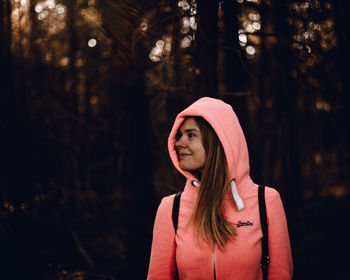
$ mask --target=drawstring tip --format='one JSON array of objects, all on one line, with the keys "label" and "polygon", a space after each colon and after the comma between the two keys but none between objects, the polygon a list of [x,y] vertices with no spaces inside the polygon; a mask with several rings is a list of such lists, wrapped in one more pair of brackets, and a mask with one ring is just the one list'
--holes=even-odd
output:
[{"label": "drawstring tip", "polygon": [[234,199],[238,210],[239,211],[243,209],[244,209],[244,205],[242,200],[239,196],[238,198]]},{"label": "drawstring tip", "polygon": [[194,180],[192,180],[191,183],[192,185],[198,188],[200,187],[200,183],[198,181]]},{"label": "drawstring tip", "polygon": [[231,182],[231,189],[233,197],[234,200],[238,210],[239,211],[243,209],[244,209],[244,205],[242,200],[238,193],[235,182],[233,179]]}]

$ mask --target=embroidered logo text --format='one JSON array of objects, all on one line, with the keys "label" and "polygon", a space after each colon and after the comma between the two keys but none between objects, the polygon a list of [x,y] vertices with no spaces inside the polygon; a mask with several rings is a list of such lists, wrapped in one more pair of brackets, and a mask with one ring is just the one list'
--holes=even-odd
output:
[{"label": "embroidered logo text", "polygon": [[250,222],[249,220],[246,222],[238,221],[237,226],[238,227],[244,227],[253,226],[253,222]]}]

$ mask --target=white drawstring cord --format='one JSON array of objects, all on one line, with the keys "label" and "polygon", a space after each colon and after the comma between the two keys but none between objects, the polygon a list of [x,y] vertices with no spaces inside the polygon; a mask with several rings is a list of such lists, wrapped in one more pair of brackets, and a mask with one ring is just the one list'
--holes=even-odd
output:
[{"label": "white drawstring cord", "polygon": [[235,182],[233,179],[231,182],[231,189],[234,200],[238,210],[239,211],[243,209],[244,209],[244,205],[242,200],[238,193]]},{"label": "white drawstring cord", "polygon": [[192,179],[191,184],[196,187],[200,187],[200,183],[198,181],[194,180],[193,181]]}]

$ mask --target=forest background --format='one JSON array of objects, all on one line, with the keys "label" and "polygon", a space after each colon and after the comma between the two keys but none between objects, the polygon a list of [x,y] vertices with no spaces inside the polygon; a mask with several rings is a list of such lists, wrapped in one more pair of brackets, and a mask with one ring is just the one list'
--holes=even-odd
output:
[{"label": "forest background", "polygon": [[251,175],[255,182],[275,187],[281,194],[287,215],[295,268],[294,279],[349,279],[348,260],[349,247],[347,226],[350,210],[349,179],[349,79],[347,75],[349,49],[347,19],[348,13],[343,0],[237,0],[233,1],[159,0],[142,1],[134,0],[2,0],[0,4],[0,120],[1,126],[0,149],[0,279],[146,279],[155,212],[162,197],[181,190],[185,179],[172,167],[167,150],[167,138],[176,114],[202,96],[217,97],[232,105],[238,116],[246,136],[250,153]]}]

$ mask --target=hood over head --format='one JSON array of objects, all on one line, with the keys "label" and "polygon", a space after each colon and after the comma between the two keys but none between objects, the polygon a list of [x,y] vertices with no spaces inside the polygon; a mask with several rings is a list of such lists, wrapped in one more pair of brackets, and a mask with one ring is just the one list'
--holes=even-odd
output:
[{"label": "hood over head", "polygon": [[237,206],[238,210],[245,208],[239,195],[243,187],[252,182],[249,175],[250,170],[248,150],[245,138],[237,117],[231,106],[221,100],[208,97],[202,97],[177,115],[168,139],[168,148],[171,159],[176,169],[186,177],[189,181],[197,180],[192,173],[182,169],[180,166],[175,146],[177,132],[186,117],[191,117],[198,116],[204,118],[212,127],[216,133],[224,149],[228,166],[228,170],[232,194]]}]

